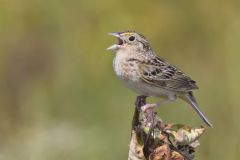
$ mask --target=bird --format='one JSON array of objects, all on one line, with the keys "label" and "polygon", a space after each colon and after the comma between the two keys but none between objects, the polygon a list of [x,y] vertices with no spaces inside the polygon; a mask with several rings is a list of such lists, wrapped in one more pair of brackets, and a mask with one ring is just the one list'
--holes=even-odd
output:
[{"label": "bird", "polygon": [[155,97],[162,98],[163,102],[170,102],[174,101],[178,98],[183,100],[192,106],[192,107],[200,117],[209,127],[214,127],[211,123],[201,110],[193,94],[194,90],[198,89],[197,83],[182,71],[162,58],[160,58],[157,54],[152,48],[148,40],[141,34],[134,31],[125,31],[121,32],[112,32],[108,34],[115,37],[116,37],[119,43],[114,44],[106,49],[116,54],[113,61],[113,67],[116,74],[119,79],[123,81],[126,86],[140,95],[148,97]]}]

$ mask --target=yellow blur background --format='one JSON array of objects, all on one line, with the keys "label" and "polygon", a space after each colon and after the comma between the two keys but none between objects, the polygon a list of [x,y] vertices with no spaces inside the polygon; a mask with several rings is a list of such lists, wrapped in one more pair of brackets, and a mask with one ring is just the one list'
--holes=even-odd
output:
[{"label": "yellow blur background", "polygon": [[[0,0],[0,7],[0,160],[127,160],[131,122],[136,94],[127,89],[115,76],[112,67],[113,54],[105,49],[117,41],[113,37],[107,36],[107,32],[130,30],[138,31],[147,37],[155,51],[162,57],[179,67],[197,81],[200,88],[195,94],[202,109],[214,125],[214,129],[208,129],[200,140],[201,144],[196,151],[196,160],[240,160],[240,108],[239,104],[240,92],[240,1],[198,0],[194,1],[180,0],[113,0],[109,1],[91,0],[20,0]],[[195,126],[203,124],[190,106],[179,99],[175,103],[167,104],[158,108],[158,112],[164,121],[171,123],[183,123]],[[157,99],[149,99],[149,101],[157,101]]]}]

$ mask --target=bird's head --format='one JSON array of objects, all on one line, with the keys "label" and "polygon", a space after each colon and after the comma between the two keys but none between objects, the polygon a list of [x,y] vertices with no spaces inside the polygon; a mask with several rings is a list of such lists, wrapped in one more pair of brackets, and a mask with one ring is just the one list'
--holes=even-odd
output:
[{"label": "bird's head", "polygon": [[140,52],[149,50],[150,49],[150,45],[148,41],[145,37],[138,33],[133,31],[127,31],[123,32],[113,32],[108,34],[114,36],[118,39],[118,44],[114,44],[106,49],[109,50],[110,50],[114,52],[117,52],[121,50],[128,50]]}]

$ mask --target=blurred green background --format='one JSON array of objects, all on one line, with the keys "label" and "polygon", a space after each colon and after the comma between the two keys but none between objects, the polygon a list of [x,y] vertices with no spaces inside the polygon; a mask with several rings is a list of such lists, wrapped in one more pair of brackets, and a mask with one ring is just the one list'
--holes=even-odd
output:
[{"label": "blurred green background", "polygon": [[[176,0],[147,0],[119,1],[115,0],[107,1],[92,0],[86,1],[68,0],[0,0],[0,130],[0,160],[77,160],[81,159],[94,160],[120,160],[127,159],[131,122],[136,94],[130,91],[115,77],[112,67],[113,54],[105,49],[117,41],[113,37],[107,36],[107,32],[130,30],[135,30],[146,36],[154,49],[159,55],[183,70],[198,82],[200,89],[195,94],[203,110],[214,125],[214,129],[209,129],[200,140],[201,144],[196,153],[196,160],[218,159],[225,160],[235,160],[240,159],[240,127],[239,123],[240,73],[240,1],[198,0],[194,1]],[[180,100],[173,103],[164,105],[158,108],[158,112],[166,122],[183,123],[199,126],[202,122],[189,105]]]}]

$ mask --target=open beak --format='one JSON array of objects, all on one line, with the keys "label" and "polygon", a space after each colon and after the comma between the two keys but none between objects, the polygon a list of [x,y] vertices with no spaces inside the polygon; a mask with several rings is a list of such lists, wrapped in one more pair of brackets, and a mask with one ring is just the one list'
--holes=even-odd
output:
[{"label": "open beak", "polygon": [[114,44],[111,46],[106,49],[109,50],[115,51],[121,48],[123,44],[123,40],[121,39],[120,34],[119,32],[110,32],[112,33],[108,33],[108,34],[117,38],[118,42],[118,44]]}]

